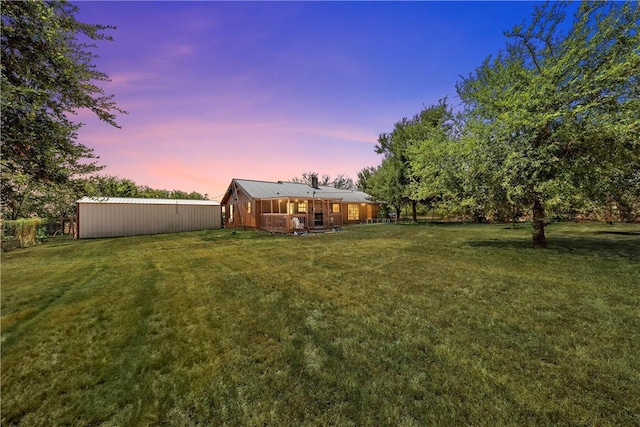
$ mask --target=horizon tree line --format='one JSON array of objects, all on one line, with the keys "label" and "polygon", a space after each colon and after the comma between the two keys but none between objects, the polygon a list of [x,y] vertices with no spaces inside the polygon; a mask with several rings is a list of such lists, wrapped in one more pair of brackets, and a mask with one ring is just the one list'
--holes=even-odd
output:
[{"label": "horizon tree line", "polygon": [[[391,131],[379,135],[375,151],[383,156],[380,165],[359,171],[357,182],[341,174],[333,179],[323,174],[319,183],[366,191],[400,215],[401,208],[409,205],[415,222],[419,205],[480,220],[488,218],[499,221],[531,219],[533,246],[546,247],[545,224],[550,216],[592,212],[612,222],[616,211],[619,220],[634,221],[640,217],[640,4],[636,2],[555,2],[535,6],[530,18],[506,32],[505,48],[485,60],[456,84],[456,93],[462,102],[462,110],[454,112],[447,98],[395,123]],[[94,42],[113,40],[108,33],[114,26],[87,24],[74,19],[79,7],[66,1],[35,1],[3,3],[1,26],[1,126],[2,136],[0,192],[3,218],[40,214],[64,216],[70,200],[82,192],[104,191],[103,195],[171,196],[179,193],[140,187],[127,179],[95,176],[103,168],[93,150],[79,142],[77,133],[82,125],[70,119],[78,109],[87,109],[110,126],[118,127],[117,114],[126,114],[100,86],[110,78],[95,68]],[[180,192],[180,197],[207,197],[197,194]],[[303,183],[311,177],[307,171],[299,179]]]}]

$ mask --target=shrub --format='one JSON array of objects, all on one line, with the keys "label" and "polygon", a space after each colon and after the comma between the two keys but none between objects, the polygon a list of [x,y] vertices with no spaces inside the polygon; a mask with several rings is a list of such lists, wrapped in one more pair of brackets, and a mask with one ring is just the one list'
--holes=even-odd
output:
[{"label": "shrub", "polygon": [[39,230],[46,222],[40,218],[26,218],[28,219],[9,220],[3,221],[2,230],[3,228],[3,239],[12,236],[20,241],[20,247],[26,247],[35,244],[44,237]]}]

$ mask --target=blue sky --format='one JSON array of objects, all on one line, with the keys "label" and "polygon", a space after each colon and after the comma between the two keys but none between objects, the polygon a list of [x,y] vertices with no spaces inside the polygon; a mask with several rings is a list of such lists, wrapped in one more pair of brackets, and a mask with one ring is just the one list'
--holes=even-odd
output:
[{"label": "blue sky", "polygon": [[447,95],[453,105],[459,104],[454,85],[481,64],[482,60],[505,46],[504,32],[529,17],[536,3],[530,2],[146,2],[75,2],[80,10],[76,18],[83,22],[114,25],[112,42],[98,42],[96,66],[113,80],[103,86],[129,114],[118,119],[123,129],[112,128],[82,111],[77,119],[86,124],[79,132],[79,141],[95,150],[107,173],[153,187],[206,193],[212,198],[220,198],[232,178],[267,180],[286,180],[310,170],[334,176],[342,172],[355,180],[358,170],[381,163],[374,149],[379,134],[390,131],[397,120],[411,116]]}]

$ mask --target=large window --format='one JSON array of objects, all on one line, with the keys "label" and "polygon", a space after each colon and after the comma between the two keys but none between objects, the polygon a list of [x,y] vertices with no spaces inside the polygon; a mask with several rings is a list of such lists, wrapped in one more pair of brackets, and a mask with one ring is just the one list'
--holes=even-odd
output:
[{"label": "large window", "polygon": [[332,212],[337,213],[341,212],[340,211],[340,204],[338,203],[333,203],[332,206]]},{"label": "large window", "polygon": [[355,204],[348,204],[348,220],[353,221],[359,220],[359,205]]}]

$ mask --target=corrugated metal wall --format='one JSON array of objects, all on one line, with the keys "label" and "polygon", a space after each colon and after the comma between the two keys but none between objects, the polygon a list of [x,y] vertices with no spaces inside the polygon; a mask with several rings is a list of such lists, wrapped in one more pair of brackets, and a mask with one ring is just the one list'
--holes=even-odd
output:
[{"label": "corrugated metal wall", "polygon": [[170,205],[152,204],[121,204],[99,203],[78,203],[78,238],[87,238],[110,237],[182,232],[221,228],[221,205],[199,205],[177,204]]}]

